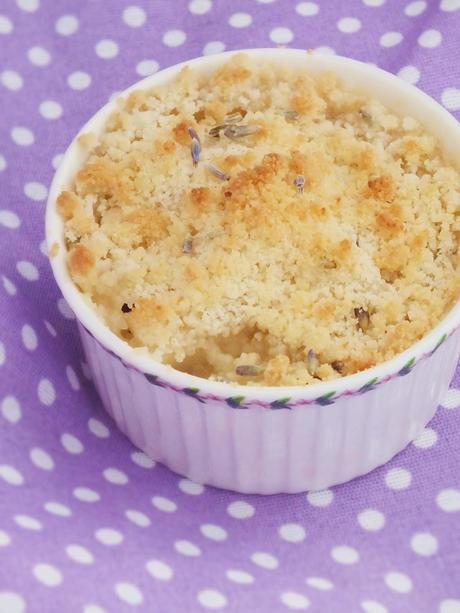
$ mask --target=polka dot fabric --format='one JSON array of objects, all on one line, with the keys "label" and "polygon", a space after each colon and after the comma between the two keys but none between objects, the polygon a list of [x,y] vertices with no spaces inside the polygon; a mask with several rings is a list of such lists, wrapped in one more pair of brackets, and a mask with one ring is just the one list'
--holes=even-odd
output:
[{"label": "polka dot fabric", "polygon": [[460,569],[457,562],[460,545],[460,376],[459,372],[436,417],[418,439],[388,465],[361,479],[326,491],[292,496],[260,497],[235,495],[194,484],[173,474],[132,447],[103,412],[81,352],[71,311],[57,292],[43,249],[43,218],[49,182],[72,135],[115,92],[160,69],[191,57],[251,46],[285,45],[347,55],[382,66],[426,91],[460,117],[460,64],[454,60],[459,54],[460,4],[457,0],[336,0],[304,2],[299,0],[155,0],[113,0],[109,3],[92,0],[11,0],[0,5],[0,185],[0,521],[0,613],[36,612],[97,613],[120,611],[310,611],[384,613],[388,611],[460,613]]}]

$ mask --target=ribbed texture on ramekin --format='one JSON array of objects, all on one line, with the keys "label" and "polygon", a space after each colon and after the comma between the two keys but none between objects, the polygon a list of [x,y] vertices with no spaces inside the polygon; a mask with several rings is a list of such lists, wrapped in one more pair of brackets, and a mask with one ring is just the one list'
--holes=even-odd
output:
[{"label": "ribbed texture on ramekin", "polygon": [[136,446],[177,473],[197,482],[240,492],[266,494],[324,489],[366,473],[389,460],[417,436],[432,417],[442,396],[449,386],[459,355],[460,328],[430,357],[419,361],[409,374],[391,380],[361,395],[345,396],[328,406],[314,405],[274,410],[256,407],[245,409],[233,408],[217,402],[201,402],[185,394],[151,384],[142,373],[126,366],[116,357],[105,350],[83,327],[79,326],[84,348],[94,381],[106,409],[118,426]]}]

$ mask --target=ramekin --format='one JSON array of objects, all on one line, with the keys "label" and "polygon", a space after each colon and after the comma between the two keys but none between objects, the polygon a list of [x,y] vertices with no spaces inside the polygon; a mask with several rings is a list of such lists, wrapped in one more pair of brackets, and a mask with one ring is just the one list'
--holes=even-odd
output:
[{"label": "ramekin", "polygon": [[[152,458],[193,481],[245,493],[269,494],[323,489],[364,474],[388,461],[418,435],[431,418],[453,375],[460,353],[459,339],[460,303],[456,304],[440,323],[417,343],[392,359],[367,370],[336,380],[307,386],[283,387],[241,386],[211,381],[180,372],[135,350],[109,330],[95,310],[74,285],[67,271],[63,221],[56,209],[56,200],[61,190],[68,188],[86,155],[74,139],[67,150],[51,184],[46,214],[46,235],[49,248],[57,242],[58,253],[50,259],[56,281],[77,319],[86,358],[105,408],[129,439]],[[343,57],[323,55],[302,50],[269,48],[243,51],[254,58],[313,72],[332,70],[339,74],[344,84],[378,99],[399,114],[409,114],[423,123],[440,141],[448,157],[453,158],[460,148],[460,124],[433,99],[395,76],[373,66]],[[156,86],[173,79],[186,63],[201,73],[209,72],[229,59],[230,53],[194,59],[159,72],[137,83],[123,93]],[[80,132],[101,132],[108,116],[116,107],[113,100],[93,116]]]}]

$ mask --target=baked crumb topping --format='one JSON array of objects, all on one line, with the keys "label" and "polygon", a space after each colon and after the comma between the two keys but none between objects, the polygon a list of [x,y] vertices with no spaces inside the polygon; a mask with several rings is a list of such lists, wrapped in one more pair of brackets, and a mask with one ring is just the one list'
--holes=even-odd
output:
[{"label": "baked crumb topping", "polygon": [[212,379],[262,385],[302,385],[347,375],[377,364],[408,348],[438,322],[459,296],[458,253],[460,190],[460,173],[444,159],[436,140],[413,118],[396,116],[376,100],[345,90],[336,75],[328,73],[315,77],[246,58],[240,53],[206,78],[186,67],[175,81],[150,91],[135,91],[118,103],[101,136],[88,135],[80,141],[91,150],[72,187],[59,196],[57,206],[64,219],[69,271],[74,281],[113,331],[134,347],[147,347],[156,359],[187,372]]}]

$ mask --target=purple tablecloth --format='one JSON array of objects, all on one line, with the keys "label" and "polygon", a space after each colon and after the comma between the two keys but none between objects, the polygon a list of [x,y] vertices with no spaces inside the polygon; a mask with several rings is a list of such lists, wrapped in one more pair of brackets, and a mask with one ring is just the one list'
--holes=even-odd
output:
[{"label": "purple tablecloth", "polygon": [[318,48],[373,62],[418,85],[454,112],[460,110],[460,1],[342,0],[303,2],[292,0],[138,0],[135,7],[125,0],[0,0],[0,499],[0,612],[89,613],[137,610],[162,613],[222,609],[235,612],[273,612],[308,608],[317,612],[460,612],[460,418],[460,388],[450,390],[434,420],[414,444],[373,474],[328,491],[306,495],[260,497],[240,496],[199,486],[179,478],[134,449],[105,416],[84,364],[72,316],[57,292],[44,251],[43,220],[47,188],[61,154],[78,128],[114,93],[155,70],[198,55],[229,49],[283,44],[303,48]]}]

